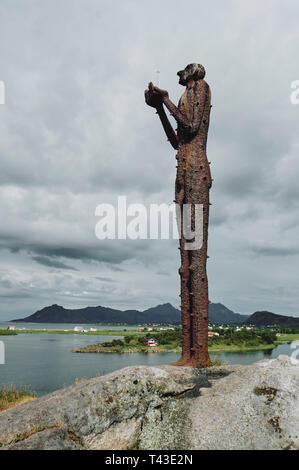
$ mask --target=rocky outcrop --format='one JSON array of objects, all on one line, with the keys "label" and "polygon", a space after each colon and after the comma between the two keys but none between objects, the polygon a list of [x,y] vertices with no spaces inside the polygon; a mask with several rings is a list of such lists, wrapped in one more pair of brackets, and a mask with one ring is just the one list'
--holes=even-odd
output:
[{"label": "rocky outcrop", "polygon": [[191,414],[192,430],[190,443],[191,449],[216,449],[249,450],[299,449],[299,361],[296,366],[288,356],[281,356],[277,359],[258,362],[250,366],[235,366],[230,368],[231,374],[214,383],[210,390],[201,389],[201,396],[195,399],[193,403],[193,410]]},{"label": "rocky outcrop", "polygon": [[126,368],[101,377],[86,380],[0,414],[0,445],[2,450],[9,449],[164,449],[299,449],[299,368],[286,355],[274,360],[263,361],[249,366],[225,366],[202,370],[170,366],[152,367],[138,366]]},{"label": "rocky outcrop", "polygon": [[[3,448],[17,449],[30,448],[34,449],[53,448],[57,449],[61,444],[61,448],[114,449],[136,448],[141,437],[151,433],[150,427],[164,411],[172,429],[164,429],[169,436],[169,446],[179,446],[180,432],[175,422],[184,422],[182,415],[187,415],[187,408],[181,405],[186,397],[194,392],[196,387],[193,369],[185,370],[169,366],[158,368],[152,367],[134,366],[113,373],[81,382],[38,399],[26,406],[22,405],[0,414],[0,442]],[[208,380],[204,375],[200,386],[209,386]]]}]

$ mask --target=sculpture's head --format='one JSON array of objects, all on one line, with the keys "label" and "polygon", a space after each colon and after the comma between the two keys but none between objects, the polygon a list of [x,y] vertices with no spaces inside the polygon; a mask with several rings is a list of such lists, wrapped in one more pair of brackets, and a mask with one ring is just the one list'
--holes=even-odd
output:
[{"label": "sculpture's head", "polygon": [[200,64],[193,63],[188,65],[187,65],[184,70],[179,71],[177,74],[180,78],[178,83],[184,86],[191,80],[197,81],[203,79],[205,76],[205,68]]}]

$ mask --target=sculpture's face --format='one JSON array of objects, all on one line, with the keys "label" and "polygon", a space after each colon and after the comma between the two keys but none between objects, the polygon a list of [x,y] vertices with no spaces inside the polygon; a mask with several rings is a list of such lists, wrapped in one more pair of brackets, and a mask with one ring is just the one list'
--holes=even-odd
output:
[{"label": "sculpture's face", "polygon": [[177,74],[179,77],[179,84],[185,86],[189,80],[198,80],[203,79],[205,75],[205,71],[204,67],[200,64],[196,64],[195,63],[187,65],[185,69],[178,72]]}]

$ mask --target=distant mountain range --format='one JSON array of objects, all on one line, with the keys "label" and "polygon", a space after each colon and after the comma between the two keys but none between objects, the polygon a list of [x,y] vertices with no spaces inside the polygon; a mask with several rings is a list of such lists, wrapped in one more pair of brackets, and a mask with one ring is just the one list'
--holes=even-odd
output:
[{"label": "distant mountain range", "polygon": [[[150,324],[154,323],[165,324],[180,324],[181,320],[181,314],[179,310],[173,307],[169,302],[143,311],[133,310],[127,310],[123,311],[101,306],[81,308],[82,309],[67,309],[56,304],[44,308],[25,318],[11,321],[18,322],[49,323],[79,323],[94,324],[98,323],[105,324]],[[235,313],[220,303],[211,303],[209,309],[209,314],[210,322],[214,324],[241,324],[261,326],[274,325],[280,325],[288,327],[299,327],[299,318],[280,315],[265,311],[256,312],[252,315],[243,315]]]},{"label": "distant mountain range", "polygon": [[180,312],[168,303],[141,312],[137,310],[127,310],[123,311],[101,306],[81,308],[82,309],[66,309],[63,307],[55,304],[44,308],[29,316],[21,320],[13,320],[18,321],[44,323],[91,323],[114,324],[118,323],[127,324],[156,323],[180,323]]},{"label": "distant mountain range", "polygon": [[245,323],[250,324],[257,326],[265,326],[278,325],[286,327],[299,327],[299,318],[276,314],[266,311],[257,311],[247,319]]},{"label": "distant mountain range", "polygon": [[[77,309],[67,309],[56,304],[44,308],[25,318],[12,321],[42,323],[102,323],[117,324],[115,323],[130,324],[158,323],[165,324],[171,323],[176,324],[180,324],[181,320],[181,312],[169,303],[168,303],[142,311],[134,310],[127,310],[123,311],[115,309],[100,306]],[[250,317],[248,316],[235,313],[220,303],[211,303],[209,310],[209,315],[211,323],[216,323],[239,324],[244,322]]]},{"label": "distant mountain range", "polygon": [[222,304],[220,303],[211,303],[209,307],[209,318],[211,323],[216,324],[242,324],[251,316],[247,315],[243,315],[238,313],[235,313]]}]

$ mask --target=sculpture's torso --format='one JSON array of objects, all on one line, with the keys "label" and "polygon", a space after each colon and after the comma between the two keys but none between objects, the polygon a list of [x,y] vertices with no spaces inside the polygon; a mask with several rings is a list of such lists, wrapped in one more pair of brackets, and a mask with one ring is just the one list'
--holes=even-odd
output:
[{"label": "sculpture's torso", "polygon": [[[177,132],[179,141],[178,154],[178,163],[184,163],[185,171],[196,180],[202,178],[210,188],[212,183],[209,164],[207,160],[206,151],[207,140],[209,125],[211,102],[211,97],[209,87],[206,89],[208,90],[204,106],[202,118],[198,132],[192,137],[186,137],[183,126],[182,127],[179,123]],[[196,82],[192,88],[186,89],[179,102],[178,107],[182,114],[183,114],[191,121],[195,120],[194,119],[195,110],[199,102],[199,96],[202,91],[201,82]],[[200,201],[194,201],[194,203],[200,203]]]}]

